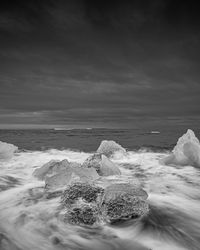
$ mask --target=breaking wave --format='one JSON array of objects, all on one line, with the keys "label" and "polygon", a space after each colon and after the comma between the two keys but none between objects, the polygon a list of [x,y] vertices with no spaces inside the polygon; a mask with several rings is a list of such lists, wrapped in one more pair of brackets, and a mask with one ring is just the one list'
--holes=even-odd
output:
[{"label": "breaking wave", "polygon": [[44,182],[34,178],[32,174],[36,167],[39,167],[51,160],[61,160],[66,159],[71,162],[83,163],[92,153],[81,152],[68,150],[60,150],[52,149],[45,151],[34,151],[18,152],[10,159],[0,161],[0,249],[4,250],[9,249],[18,250],[35,249],[40,250],[81,249],[102,250],[121,249],[130,250],[134,249],[171,250],[196,250],[200,249],[200,219],[199,215],[200,199],[200,174],[199,169],[191,166],[182,166],[176,165],[170,166],[162,165],[160,160],[168,155],[168,152],[149,152],[144,150],[138,151],[129,151],[125,154],[118,152],[111,157],[111,160],[118,165],[122,173],[122,177],[127,180],[133,180],[141,182],[145,191],[149,194],[148,201],[150,208],[149,214],[137,222],[133,221],[126,222],[121,225],[109,226],[111,225],[100,225],[94,228],[75,226],[64,224],[57,215],[61,199],[53,196],[44,198],[43,194],[44,190]]}]

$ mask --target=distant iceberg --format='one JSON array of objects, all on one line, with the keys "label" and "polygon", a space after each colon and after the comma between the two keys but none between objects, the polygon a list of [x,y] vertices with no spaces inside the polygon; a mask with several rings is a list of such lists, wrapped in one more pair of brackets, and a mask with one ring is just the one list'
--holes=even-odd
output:
[{"label": "distant iceberg", "polygon": [[72,129],[62,128],[54,128],[54,130],[59,131],[66,130],[70,130]]},{"label": "distant iceberg", "polygon": [[11,144],[4,142],[0,141],[0,159],[8,159],[12,157],[14,153],[14,152],[18,150],[18,147],[12,144]]},{"label": "distant iceberg", "polygon": [[114,153],[118,151],[119,152],[126,153],[126,150],[119,144],[114,141],[110,140],[103,140],[100,145],[98,149],[97,148],[97,153],[106,155],[108,157],[110,156]]},{"label": "distant iceberg", "polygon": [[172,152],[173,153],[161,160],[161,163],[168,164],[185,165],[189,165],[197,167],[200,167],[200,143],[198,139],[195,135],[193,131],[190,129],[188,129],[186,133],[181,137],[179,138],[177,143]]}]

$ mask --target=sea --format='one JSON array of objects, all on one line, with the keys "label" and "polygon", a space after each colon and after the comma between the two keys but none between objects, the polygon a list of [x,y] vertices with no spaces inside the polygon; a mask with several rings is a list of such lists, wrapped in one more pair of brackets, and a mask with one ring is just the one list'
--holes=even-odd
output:
[{"label": "sea", "polygon": [[[9,143],[18,147],[18,151],[9,159],[0,159],[0,250],[133,250],[200,250],[200,168],[191,166],[163,165],[161,160],[170,154],[177,141],[186,131],[185,129],[155,129],[154,131],[141,129],[70,129],[0,130],[0,141]],[[68,161],[82,163],[95,152],[102,140],[114,140],[127,150],[127,154],[124,155],[117,153],[109,158],[118,166],[122,173],[121,178],[127,181],[139,182],[148,195],[149,213],[138,220],[131,220],[117,225],[103,224],[93,227],[72,225],[62,222],[57,215],[60,204],[60,197],[54,197],[50,199],[43,199],[41,195],[44,191],[44,182],[36,179],[32,174],[34,170],[51,160],[60,160],[67,159]],[[194,129],[196,136],[200,139],[200,130]]]}]

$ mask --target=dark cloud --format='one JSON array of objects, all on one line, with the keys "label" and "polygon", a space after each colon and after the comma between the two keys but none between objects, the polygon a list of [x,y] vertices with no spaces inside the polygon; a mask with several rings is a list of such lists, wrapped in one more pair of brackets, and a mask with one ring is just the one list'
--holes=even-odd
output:
[{"label": "dark cloud", "polygon": [[0,114],[0,122],[6,124],[81,124],[85,126],[119,126],[128,127],[153,124],[187,124],[196,124],[200,118],[199,111],[200,76],[199,67],[200,36],[198,6],[191,1],[154,0],[122,1],[99,1],[83,0],[65,1],[60,0],[38,1],[34,0],[22,1],[3,1],[0,5]]}]

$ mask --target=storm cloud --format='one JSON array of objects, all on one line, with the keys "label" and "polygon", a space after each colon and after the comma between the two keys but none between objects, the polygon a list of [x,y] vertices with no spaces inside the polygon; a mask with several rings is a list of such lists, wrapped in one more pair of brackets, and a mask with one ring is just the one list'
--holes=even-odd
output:
[{"label": "storm cloud", "polygon": [[199,99],[200,87],[200,73],[199,69],[200,51],[200,21],[197,4],[192,1],[155,0],[121,1],[94,1],[84,0],[64,1],[58,0],[22,1],[3,1],[0,5],[0,119],[1,127],[11,126],[38,126],[47,127],[57,125],[81,127],[113,127],[164,126],[168,125],[177,126],[197,126],[200,121]]}]

